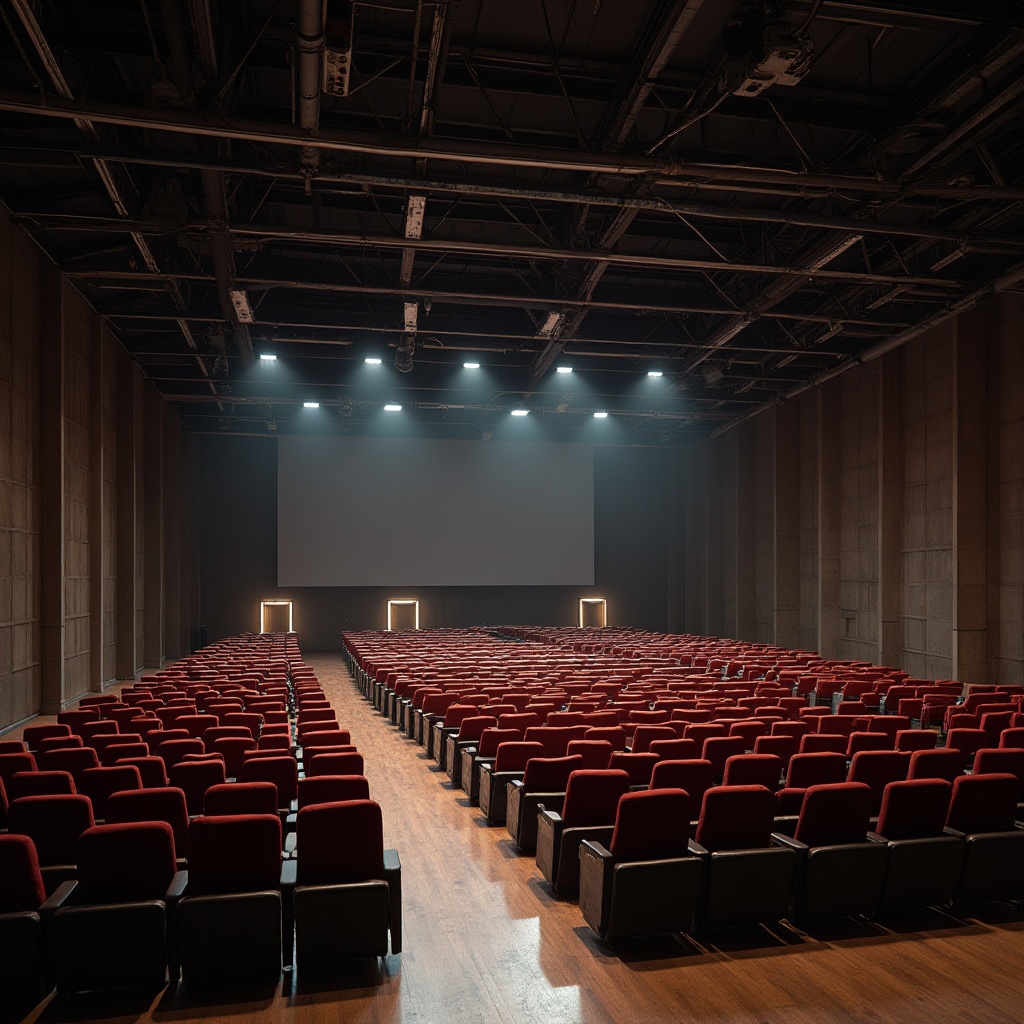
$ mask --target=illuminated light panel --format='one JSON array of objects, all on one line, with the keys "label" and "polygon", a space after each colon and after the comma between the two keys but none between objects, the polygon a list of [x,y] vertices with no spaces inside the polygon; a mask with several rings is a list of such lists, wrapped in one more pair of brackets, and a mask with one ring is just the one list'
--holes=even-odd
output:
[{"label": "illuminated light panel", "polygon": [[525,409],[515,409],[510,412],[512,416],[520,417],[524,417],[529,414],[529,410]]},{"label": "illuminated light panel", "polygon": [[465,369],[470,369],[474,370],[480,368],[480,363],[476,362],[465,362],[463,365]]},{"label": "illuminated light panel", "polygon": [[651,370],[646,373],[649,378],[659,378],[663,376],[663,372],[659,370]]},{"label": "illuminated light panel", "polygon": [[593,417],[599,419],[607,419],[608,415],[607,411],[596,411],[593,413]]},{"label": "illuminated light panel", "polygon": [[277,356],[274,354],[261,353],[259,357],[260,360],[266,362],[273,362],[277,360]]},{"label": "illuminated light panel", "polygon": [[402,405],[394,403],[389,403],[384,406],[384,410],[388,412],[398,412],[402,410]]},{"label": "illuminated light panel", "polygon": [[320,407],[320,403],[315,401],[303,401],[303,407],[307,409],[317,409]]},{"label": "illuminated light panel", "polygon": [[368,357],[363,361],[368,365],[381,365],[382,361],[379,357]]}]

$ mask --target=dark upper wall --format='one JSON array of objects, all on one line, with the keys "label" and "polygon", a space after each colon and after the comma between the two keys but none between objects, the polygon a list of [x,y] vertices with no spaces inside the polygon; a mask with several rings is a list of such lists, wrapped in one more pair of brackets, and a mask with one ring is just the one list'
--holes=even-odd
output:
[{"label": "dark upper wall", "polygon": [[306,650],[336,648],[341,629],[383,628],[388,597],[419,598],[422,628],[504,623],[575,624],[579,597],[597,594],[608,599],[609,623],[663,630],[671,628],[669,599],[673,586],[674,562],[668,556],[673,477],[680,460],[678,453],[641,449],[595,448],[595,587],[487,587],[411,588],[396,592],[394,588],[277,588],[277,447],[274,439],[209,436],[200,439],[201,474],[202,616],[209,639],[259,629],[259,601],[283,597],[294,601],[295,627]]}]

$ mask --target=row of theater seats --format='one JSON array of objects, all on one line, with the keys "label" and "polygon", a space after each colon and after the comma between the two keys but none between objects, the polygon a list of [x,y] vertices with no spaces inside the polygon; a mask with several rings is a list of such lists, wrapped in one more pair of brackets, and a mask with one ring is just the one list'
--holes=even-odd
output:
[{"label": "row of theater seats", "polygon": [[[865,706],[816,707],[799,698],[787,707],[781,697],[677,702],[663,694],[643,693],[652,700],[631,702],[629,685],[600,690],[597,684],[524,687],[522,692],[466,681],[418,680],[393,668],[377,668],[372,675],[350,651],[350,665],[361,691],[406,734],[419,740],[494,825],[504,822],[520,850],[537,853],[538,866],[560,893],[574,892],[580,879],[580,843],[560,857],[561,816],[572,780],[599,779],[609,787],[601,798],[593,792],[567,813],[574,827],[597,815],[606,844],[615,829],[615,814],[622,796],[671,793],[695,811],[709,794],[712,813],[701,833],[709,847],[686,826],[686,863],[640,871],[627,851],[645,850],[651,861],[663,861],[658,845],[660,801],[650,800],[652,846],[622,840],[613,855],[606,850],[596,860],[604,865],[583,902],[587,922],[606,938],[664,930],[639,906],[667,906],[673,899],[649,880],[662,870],[682,872],[690,880],[671,931],[790,916],[807,919],[961,899],[1015,898],[1024,893],[1024,833],[1014,828],[1024,775],[1024,732],[1001,718],[989,721],[981,742],[950,743],[939,749],[935,730],[913,728],[909,716],[871,714]],[[904,854],[893,854],[893,842],[912,838],[943,840],[948,815],[968,827],[964,809],[976,802],[978,814],[957,849],[975,850],[986,821],[1000,834],[994,848],[1010,851],[988,889],[979,881],[989,871],[962,857],[944,873],[942,886],[913,890],[900,881]],[[769,907],[739,896],[744,908],[726,911],[717,887],[727,869],[744,858],[716,856],[749,847],[721,847],[714,839],[739,803],[735,793],[747,793],[769,826],[750,839],[749,849],[767,851],[761,873],[778,870]],[[811,855],[802,848],[852,846],[854,856],[874,865],[855,896],[831,893],[801,867]],[[904,807],[910,793],[947,795],[940,821],[934,806],[926,823],[903,828],[900,813],[884,807]],[[595,906],[595,894],[609,895],[614,877],[628,923],[603,918],[612,904]],[[830,817],[837,833],[855,839],[833,841],[818,823]],[[889,833],[865,838],[876,818]],[[812,861],[825,864],[832,855],[814,849]],[[928,843],[952,859],[949,843]],[[957,792],[955,816],[949,807],[953,785]],[[1000,807],[985,819],[985,801]],[[737,877],[751,870],[747,857]],[[806,805],[811,818],[799,826]]]},{"label": "row of theater seats", "polygon": [[[45,758],[86,750],[95,756],[97,731],[81,730],[85,718],[61,724],[57,735],[25,732],[38,749],[30,753],[20,741],[6,741],[0,751],[0,808],[8,831],[0,836],[0,936],[25,954],[0,968],[4,998],[35,998],[55,983],[61,992],[162,982],[166,975],[201,981],[237,971],[276,973],[295,962],[306,967],[347,958],[381,956],[401,950],[401,866],[396,851],[384,849],[380,807],[371,800],[362,760],[310,672],[285,681],[286,734],[284,743],[263,744],[265,727],[259,713],[246,709],[258,720],[231,777],[224,750],[204,747],[214,722],[184,742],[201,746],[184,752],[163,738],[150,756],[120,759],[108,766],[63,765],[69,770],[52,769]],[[168,685],[158,676],[140,686],[152,692]],[[84,743],[65,748],[51,744],[69,736]],[[208,676],[203,688],[218,687],[217,677]],[[339,914],[353,925],[338,929]],[[194,719],[191,707],[172,704]]]}]

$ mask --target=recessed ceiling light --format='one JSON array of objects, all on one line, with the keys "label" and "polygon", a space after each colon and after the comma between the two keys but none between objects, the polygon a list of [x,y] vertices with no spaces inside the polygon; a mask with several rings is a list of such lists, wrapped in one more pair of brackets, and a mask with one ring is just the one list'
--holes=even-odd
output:
[{"label": "recessed ceiling light", "polygon": [[570,374],[573,372],[573,368],[568,366],[559,366],[556,370],[557,373],[562,374]]},{"label": "recessed ceiling light", "polygon": [[363,361],[368,365],[380,365],[383,361],[377,357],[368,357]]},{"label": "recessed ceiling light", "polygon": [[649,378],[659,378],[663,376],[663,371],[657,370],[651,370],[646,373]]},{"label": "recessed ceiling light", "polygon": [[384,406],[384,410],[390,412],[397,412],[402,410],[402,405],[393,403],[389,403]]},{"label": "recessed ceiling light", "polygon": [[480,368],[480,362],[464,362],[464,368],[469,369],[475,370]]},{"label": "recessed ceiling light", "polygon": [[316,401],[304,401],[303,404],[304,408],[311,409],[317,409],[320,407],[320,403]]},{"label": "recessed ceiling light", "polygon": [[608,417],[607,411],[595,411],[593,414],[594,418],[604,419]]},{"label": "recessed ceiling light", "polygon": [[529,411],[530,410],[518,408],[512,410],[511,413],[512,416],[523,417],[528,415]]},{"label": "recessed ceiling light", "polygon": [[272,362],[277,360],[277,356],[275,354],[261,353],[259,357],[261,361]]}]

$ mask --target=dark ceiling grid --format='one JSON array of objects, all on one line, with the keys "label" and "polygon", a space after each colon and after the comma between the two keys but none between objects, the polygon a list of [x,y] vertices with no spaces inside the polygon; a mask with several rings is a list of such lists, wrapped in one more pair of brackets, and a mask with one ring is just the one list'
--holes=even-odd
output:
[{"label": "dark ceiling grid", "polygon": [[[878,0],[638,0],[630,4],[392,0],[360,3],[314,0],[137,0],[8,0],[0,46],[0,195],[118,331],[127,349],[196,431],[394,430],[379,414],[386,392],[420,430],[448,436],[489,436],[515,405],[526,402],[551,436],[596,438],[589,413],[607,408],[613,443],[678,444],[724,429],[1022,279],[1021,109],[1024,104],[1024,3]],[[323,59],[351,44],[349,95],[321,92]],[[301,401],[319,396],[328,415],[304,417]],[[371,351],[383,357],[376,384],[361,363]],[[273,374],[253,360],[261,349],[280,356]],[[476,379],[460,368],[470,358],[484,364]],[[645,382],[650,367],[665,370],[662,382]],[[572,363],[572,377],[555,376],[561,361]]]}]

